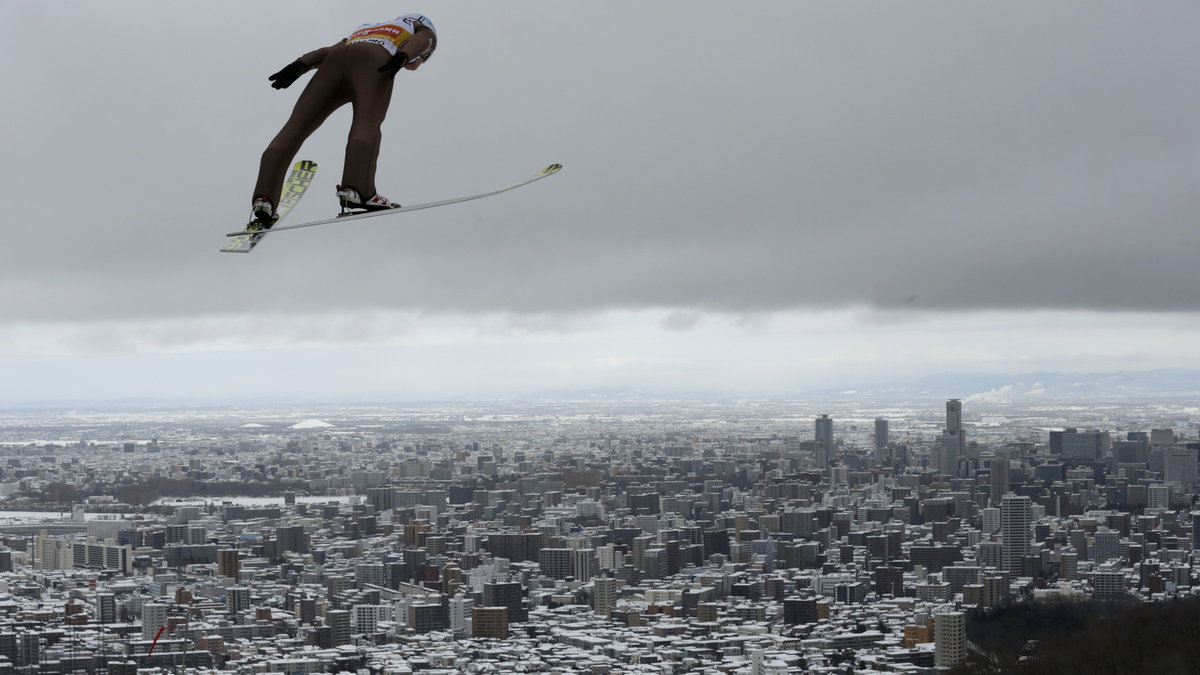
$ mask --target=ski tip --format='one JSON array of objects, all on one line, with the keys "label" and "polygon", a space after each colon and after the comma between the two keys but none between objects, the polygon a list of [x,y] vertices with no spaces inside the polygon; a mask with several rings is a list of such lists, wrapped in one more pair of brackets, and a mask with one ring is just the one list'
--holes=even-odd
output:
[{"label": "ski tip", "polygon": [[562,165],[557,163],[547,166],[539,173],[544,176],[549,175],[556,173],[562,169]]}]

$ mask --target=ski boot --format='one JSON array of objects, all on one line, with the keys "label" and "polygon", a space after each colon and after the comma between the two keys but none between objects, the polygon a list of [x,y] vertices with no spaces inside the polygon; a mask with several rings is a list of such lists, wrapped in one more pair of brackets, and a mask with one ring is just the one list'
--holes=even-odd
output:
[{"label": "ski boot", "polygon": [[346,215],[397,208],[402,206],[397,203],[393,202],[377,193],[368,199],[364,200],[356,188],[338,185],[337,194],[342,211],[341,215]]},{"label": "ski boot", "polygon": [[273,204],[267,198],[260,196],[256,196],[253,201],[252,206],[252,216],[250,225],[257,229],[268,229],[277,222],[278,218]]}]

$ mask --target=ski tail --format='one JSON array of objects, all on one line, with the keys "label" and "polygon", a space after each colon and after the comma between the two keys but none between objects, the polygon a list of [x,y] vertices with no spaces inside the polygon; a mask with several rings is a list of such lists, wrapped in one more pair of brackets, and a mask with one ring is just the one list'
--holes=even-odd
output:
[{"label": "ski tail", "polygon": [[[285,184],[276,209],[277,218],[275,224],[279,223],[296,205],[312,183],[317,167],[317,163],[309,160],[302,160],[295,163]],[[252,222],[244,232],[232,238],[220,252],[248,253],[256,246],[269,228],[264,228],[256,222]]]}]

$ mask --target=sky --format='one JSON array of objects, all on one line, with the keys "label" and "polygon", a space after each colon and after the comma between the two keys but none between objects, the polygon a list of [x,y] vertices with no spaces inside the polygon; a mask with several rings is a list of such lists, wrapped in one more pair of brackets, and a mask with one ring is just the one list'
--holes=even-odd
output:
[{"label": "sky", "polygon": [[[1051,3],[704,1],[574,3],[469,1],[406,6],[380,2],[13,2],[0,3],[0,47],[11,64],[0,72],[0,196],[4,205],[0,305],[0,404],[59,399],[306,396],[414,399],[612,387],[775,393],[940,372],[1109,371],[1200,367],[1200,47],[1194,37],[1200,4],[1069,0]],[[501,187],[559,161],[562,173],[504,195],[442,208],[274,234],[249,256],[216,252],[246,220],[259,154],[284,121],[310,74],[285,91],[271,89],[266,77],[307,51],[336,42],[359,25],[410,11],[424,12],[438,25],[440,49],[421,70],[398,74],[376,179],[382,193],[403,204],[439,200]],[[288,220],[299,222],[333,216],[350,111],[343,108],[309,139],[297,157],[320,163],[315,184]]]}]

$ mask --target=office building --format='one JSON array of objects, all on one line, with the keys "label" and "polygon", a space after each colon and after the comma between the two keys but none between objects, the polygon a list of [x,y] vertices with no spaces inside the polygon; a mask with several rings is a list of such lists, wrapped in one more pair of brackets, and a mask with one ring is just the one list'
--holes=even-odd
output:
[{"label": "office building", "polygon": [[828,469],[833,459],[833,421],[827,414],[823,414],[815,420],[814,460],[817,468],[821,470]]},{"label": "office building", "polygon": [[993,458],[990,462],[990,504],[996,504],[1000,503],[1004,495],[1010,491],[1010,465],[1009,460],[1001,458]]},{"label": "office building", "polygon": [[1162,450],[1164,482],[1176,484],[1189,491],[1197,485],[1197,451],[1190,448],[1169,447]]},{"label": "office building", "polygon": [[1026,496],[1019,496],[1009,493],[1001,499],[1002,569],[1017,574],[1022,570],[1022,561],[1030,549],[1032,509],[1030,497]]}]

